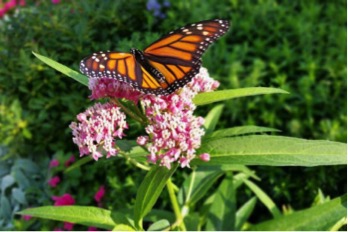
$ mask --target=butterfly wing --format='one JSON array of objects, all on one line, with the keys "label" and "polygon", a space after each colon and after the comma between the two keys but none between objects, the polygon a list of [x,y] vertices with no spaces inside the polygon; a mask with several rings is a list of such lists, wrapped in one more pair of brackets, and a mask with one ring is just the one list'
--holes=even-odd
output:
[{"label": "butterfly wing", "polygon": [[[158,95],[166,95],[171,93],[183,86],[193,78],[198,73],[201,66],[201,56],[211,43],[215,41],[227,31],[229,27],[228,21],[215,19],[217,20],[209,20],[187,25],[171,32],[167,35],[156,41],[146,48],[143,54],[146,60],[140,64],[136,59],[133,53],[105,52],[94,53],[80,62],[80,71],[91,78],[100,78],[104,77],[113,78],[127,83],[135,89],[144,93],[148,93]],[[160,72],[161,75],[156,75],[152,68]]]},{"label": "butterfly wing", "polygon": [[125,82],[135,89],[141,92],[146,93],[150,93],[159,95],[163,95],[163,87],[163,83],[161,83],[156,79],[142,66],[137,62],[133,54],[129,53],[111,52],[98,52],[91,55],[83,59],[80,64],[80,71],[84,74],[91,78],[113,78],[119,81]]},{"label": "butterfly wing", "polygon": [[198,73],[201,66],[201,57],[210,44],[226,33],[229,27],[229,22],[226,20],[214,19],[216,20],[207,20],[187,25],[179,29],[173,31],[153,43],[144,50],[144,54],[151,66],[155,68],[164,75],[168,86],[164,93],[168,94],[183,86],[193,78]]}]

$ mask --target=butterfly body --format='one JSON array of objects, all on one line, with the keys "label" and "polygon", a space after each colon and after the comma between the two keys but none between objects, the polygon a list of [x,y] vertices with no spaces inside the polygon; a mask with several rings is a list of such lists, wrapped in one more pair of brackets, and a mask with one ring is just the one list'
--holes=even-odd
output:
[{"label": "butterfly body", "polygon": [[173,31],[151,44],[143,51],[132,48],[129,53],[115,52],[104,52],[94,53],[81,61],[80,68],[81,72],[92,78],[113,78],[119,81],[125,82],[135,89],[146,94],[163,95],[167,95],[184,86],[198,73],[202,63],[201,56],[211,43],[227,32],[229,25],[229,21],[218,19],[213,20],[207,20],[192,24],[187,25],[179,29]]},{"label": "butterfly body", "polygon": [[131,51],[131,52],[134,56],[136,61],[150,74],[158,80],[159,82],[164,83],[166,82],[166,80],[162,73],[160,73],[157,69],[150,65],[150,64],[144,55],[145,54],[141,51],[137,49],[132,48]]}]

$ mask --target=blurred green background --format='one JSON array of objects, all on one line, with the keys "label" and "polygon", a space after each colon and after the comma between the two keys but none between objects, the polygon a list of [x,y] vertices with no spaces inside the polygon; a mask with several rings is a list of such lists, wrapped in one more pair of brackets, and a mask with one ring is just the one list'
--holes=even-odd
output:
[{"label": "blurred green background", "polygon": [[[280,88],[289,91],[290,95],[274,95],[251,97],[226,102],[219,128],[243,125],[257,125],[281,129],[281,135],[313,139],[320,139],[346,142],[347,82],[346,58],[347,51],[346,0],[326,1],[235,0],[209,1],[155,1],[135,0],[63,1],[55,5],[50,1],[26,1],[26,5],[11,11],[0,20],[0,115],[1,167],[9,172],[12,165],[21,158],[31,160],[39,166],[46,167],[49,158],[55,155],[73,153],[78,157],[77,147],[72,143],[71,131],[68,126],[78,113],[84,111],[92,102],[88,99],[89,93],[87,88],[48,67],[33,56],[32,50],[77,70],[81,59],[93,52],[101,50],[127,51],[131,48],[144,48],[165,33],[189,23],[212,18],[222,18],[231,20],[232,27],[229,32],[208,49],[202,60],[212,77],[222,82],[219,89],[225,89],[260,86]],[[263,180],[258,184],[280,205],[290,205],[296,209],[309,207],[320,188],[327,195],[334,197],[346,192],[346,166],[305,168],[293,167],[252,167]],[[88,181],[94,185],[97,177],[106,184],[120,191],[124,188],[133,193],[137,190],[133,183],[142,176],[133,173],[133,168],[117,162],[86,165],[93,170]],[[259,207],[252,219],[256,222],[268,217],[266,209]],[[41,202],[34,197],[18,207],[47,203],[46,195]],[[77,180],[74,186],[82,193],[89,190],[79,187],[87,180]],[[114,200],[110,195],[110,202],[115,205],[132,200],[122,198]],[[197,114],[204,116],[213,105],[197,109]],[[244,189],[239,198],[252,194]],[[47,174],[41,174],[41,183]],[[7,172],[2,170],[0,178]],[[136,132],[129,132],[130,138]],[[106,171],[105,165],[112,167]]]}]

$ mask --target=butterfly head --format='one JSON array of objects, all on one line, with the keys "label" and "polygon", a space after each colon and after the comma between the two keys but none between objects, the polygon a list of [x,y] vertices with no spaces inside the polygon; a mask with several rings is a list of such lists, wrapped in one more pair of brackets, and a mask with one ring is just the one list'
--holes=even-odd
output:
[{"label": "butterfly head", "polygon": [[131,48],[130,51],[135,57],[137,60],[143,60],[145,59],[144,56],[143,52],[137,49],[133,48]]}]

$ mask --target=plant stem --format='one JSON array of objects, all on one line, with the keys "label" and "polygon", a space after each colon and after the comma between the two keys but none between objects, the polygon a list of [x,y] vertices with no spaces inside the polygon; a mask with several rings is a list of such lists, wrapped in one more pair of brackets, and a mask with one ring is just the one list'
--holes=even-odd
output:
[{"label": "plant stem", "polygon": [[137,167],[143,170],[148,171],[150,170],[150,167],[144,165],[140,163],[133,159],[123,152],[118,153],[121,154],[126,160],[130,162]]},{"label": "plant stem", "polygon": [[137,106],[138,105],[133,102],[134,107],[136,112],[138,116],[142,118],[144,122],[147,122],[148,120],[144,113],[143,113],[141,109],[140,111],[140,108]]},{"label": "plant stem", "polygon": [[121,107],[124,112],[135,120],[141,123],[141,124],[145,124],[145,121],[139,116],[134,113],[126,107],[116,98],[110,98],[111,102],[112,102],[120,107]]},{"label": "plant stem", "polygon": [[164,230],[169,230],[174,228],[178,226],[180,229],[181,230],[186,231],[186,227],[184,223],[180,208],[180,207],[177,200],[174,189],[174,185],[171,180],[171,178],[169,178],[167,182],[167,188],[170,198],[171,203],[176,217],[176,221],[169,227]]}]

